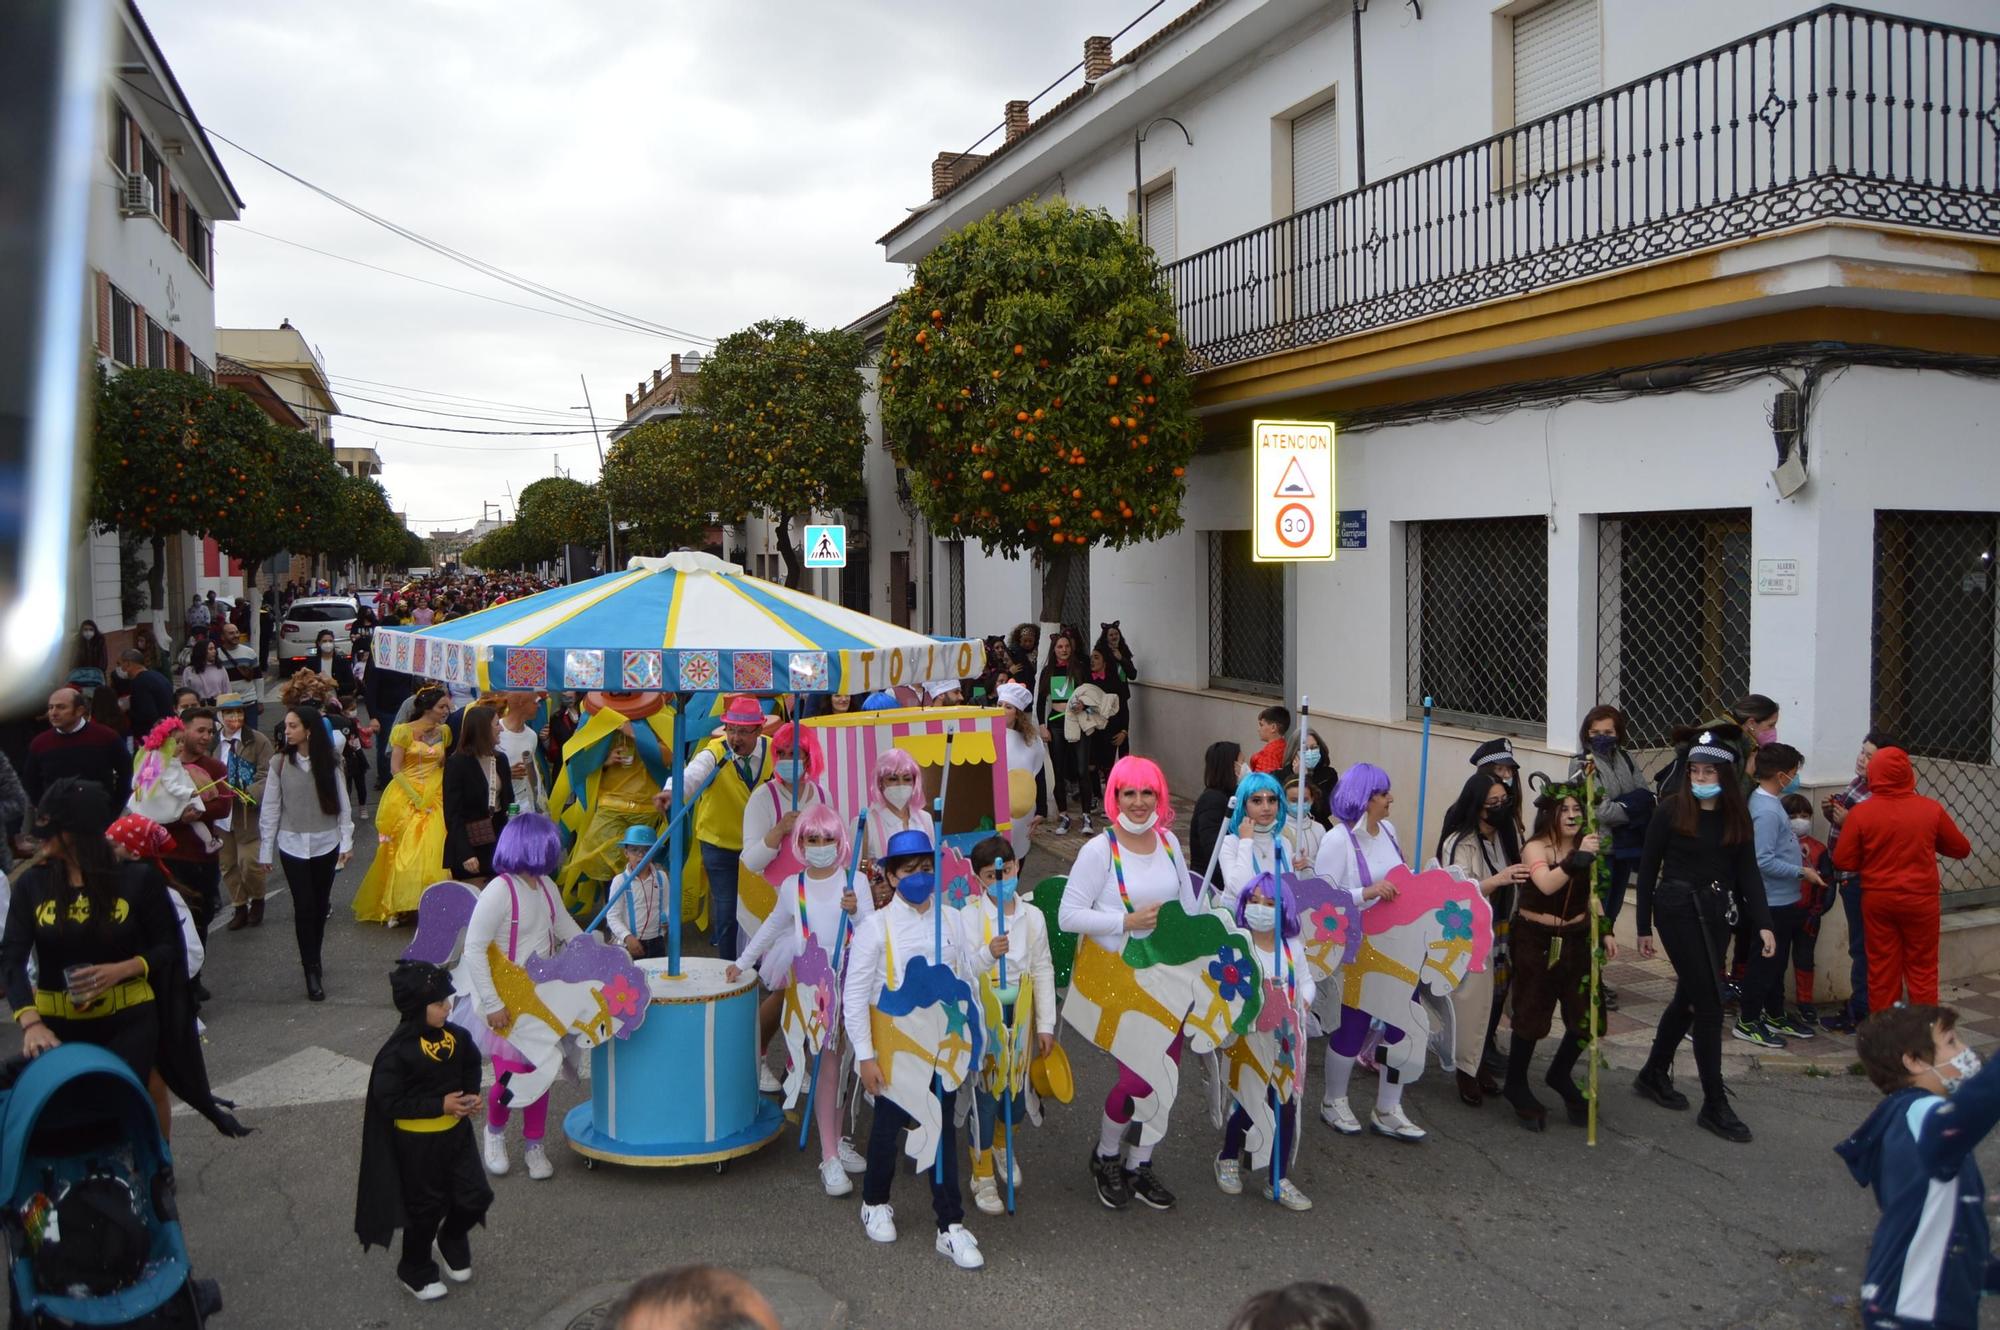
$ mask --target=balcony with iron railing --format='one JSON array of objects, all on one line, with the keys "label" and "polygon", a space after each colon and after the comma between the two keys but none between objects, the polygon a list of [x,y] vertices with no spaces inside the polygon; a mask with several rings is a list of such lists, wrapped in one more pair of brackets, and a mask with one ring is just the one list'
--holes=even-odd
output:
[{"label": "balcony with iron railing", "polygon": [[1846,221],[2000,240],[2000,36],[1834,5],[1800,16],[1168,264],[1192,369],[1199,372],[1816,223]]}]

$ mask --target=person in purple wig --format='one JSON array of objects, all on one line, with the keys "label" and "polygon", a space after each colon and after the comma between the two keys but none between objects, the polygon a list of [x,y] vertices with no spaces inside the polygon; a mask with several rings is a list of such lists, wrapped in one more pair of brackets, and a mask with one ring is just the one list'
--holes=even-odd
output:
[{"label": "person in purple wig", "polygon": [[[1398,890],[1386,878],[1391,869],[1407,863],[1387,815],[1394,800],[1388,773],[1371,763],[1353,763],[1342,775],[1329,802],[1335,823],[1323,839],[1315,863],[1315,873],[1335,887],[1349,891],[1365,910],[1382,900],[1394,900]],[[1322,1120],[1344,1135],[1360,1134],[1362,1127],[1349,1102],[1348,1091],[1354,1064],[1366,1043],[1370,1018],[1359,1009],[1343,1006],[1339,1023],[1330,1035],[1326,1085],[1321,1112]],[[1412,1122],[1402,1110],[1403,1085],[1399,1073],[1385,1061],[1379,1064],[1380,1083],[1369,1126],[1378,1134],[1409,1144],[1423,1140],[1428,1133]],[[1385,1044],[1403,1039],[1402,1031],[1387,1028],[1382,1035]]]},{"label": "person in purple wig", "polygon": [[[496,876],[482,889],[466,928],[462,966],[476,1020],[468,1022],[476,1041],[492,1060],[494,1076],[489,1092],[482,1153],[487,1171],[497,1177],[509,1171],[505,1132],[511,1109],[505,1101],[506,1078],[533,1070],[532,1062],[496,1033],[508,1025],[510,1014],[495,988],[488,959],[488,946],[497,946],[512,963],[525,967],[529,957],[550,957],[581,930],[563,907],[552,878],[562,862],[562,841],[555,823],[542,814],[525,813],[509,820],[496,841],[492,861]],[[525,1164],[530,1177],[539,1181],[552,1176],[553,1170],[543,1146],[549,1104],[546,1093],[521,1109]]]}]

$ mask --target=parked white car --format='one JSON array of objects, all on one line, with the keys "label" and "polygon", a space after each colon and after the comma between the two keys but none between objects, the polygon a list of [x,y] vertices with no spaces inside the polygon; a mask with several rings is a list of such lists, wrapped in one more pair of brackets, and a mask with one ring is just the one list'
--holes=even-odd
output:
[{"label": "parked white car", "polygon": [[287,608],[281,620],[277,654],[281,663],[288,666],[305,662],[313,655],[315,641],[322,630],[332,630],[337,655],[346,659],[351,653],[351,630],[359,611],[357,600],[346,597],[302,597]]}]

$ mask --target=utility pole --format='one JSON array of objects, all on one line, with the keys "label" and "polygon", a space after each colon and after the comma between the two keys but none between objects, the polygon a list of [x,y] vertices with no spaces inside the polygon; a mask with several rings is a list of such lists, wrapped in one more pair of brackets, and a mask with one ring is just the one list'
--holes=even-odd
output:
[{"label": "utility pole", "polygon": [[[585,377],[580,373],[579,378],[586,399],[585,409],[589,413],[600,466],[600,486],[602,482],[604,468],[604,457],[601,440]],[[607,527],[607,572],[616,570],[615,526],[610,499],[607,491],[605,499]]]}]

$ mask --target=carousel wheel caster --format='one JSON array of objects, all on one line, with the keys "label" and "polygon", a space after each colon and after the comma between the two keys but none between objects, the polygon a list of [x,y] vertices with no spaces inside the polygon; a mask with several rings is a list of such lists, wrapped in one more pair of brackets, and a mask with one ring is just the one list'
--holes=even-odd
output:
[{"label": "carousel wheel caster", "polygon": [[587,1156],[582,1160],[586,1171],[594,1171],[597,1167],[598,1161]]},{"label": "carousel wheel caster", "polygon": [[727,1173],[730,1161],[726,1160],[716,1161],[712,1169],[716,1175],[722,1175]]}]

